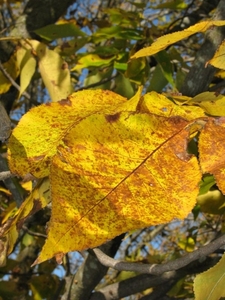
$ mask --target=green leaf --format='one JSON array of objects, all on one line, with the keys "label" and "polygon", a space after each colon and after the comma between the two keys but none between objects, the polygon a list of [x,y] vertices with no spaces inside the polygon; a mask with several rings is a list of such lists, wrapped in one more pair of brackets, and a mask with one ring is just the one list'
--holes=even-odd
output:
[{"label": "green leaf", "polygon": [[155,55],[156,59],[160,65],[162,72],[164,76],[167,80],[174,88],[175,84],[173,76],[173,67],[171,63],[170,58],[166,51],[160,51],[159,53]]},{"label": "green leaf", "polygon": [[217,300],[225,296],[225,288],[224,290],[225,282],[225,255],[223,255],[222,259],[213,267],[205,272],[195,277],[194,284],[195,300]]},{"label": "green leaf", "polygon": [[75,25],[71,23],[66,23],[68,24],[52,24],[36,30],[34,32],[43,38],[50,41],[55,39],[67,37],[71,37],[73,36],[77,37],[78,36],[84,37],[88,36]]}]

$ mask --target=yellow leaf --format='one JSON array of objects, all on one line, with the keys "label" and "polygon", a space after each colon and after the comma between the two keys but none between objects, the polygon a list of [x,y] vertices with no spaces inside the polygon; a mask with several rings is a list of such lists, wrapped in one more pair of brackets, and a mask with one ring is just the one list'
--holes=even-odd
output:
[{"label": "yellow leaf", "polygon": [[[41,177],[48,174],[50,178],[52,206],[52,215],[49,224],[47,241],[39,257],[35,263],[40,263],[54,256],[61,262],[63,255],[69,251],[78,250],[94,247],[124,232],[148,226],[167,222],[175,218],[183,218],[190,212],[194,205],[198,194],[198,184],[201,179],[201,174],[196,157],[187,153],[187,145],[189,138],[189,132],[195,124],[194,115],[178,108],[178,113],[184,114],[181,117],[172,113],[164,115],[160,111],[160,105],[151,113],[151,105],[157,97],[155,93],[142,97],[141,90],[129,101],[120,96],[108,91],[93,90],[76,93],[62,102],[43,105],[33,109],[24,116],[10,138],[9,145],[9,164],[13,172],[23,175],[29,172],[36,176]],[[164,99],[165,104],[171,104],[171,110],[176,112],[177,105]],[[28,207],[28,212],[32,212],[32,207]]]},{"label": "yellow leaf", "polygon": [[192,99],[188,102],[190,104],[197,105],[203,109],[208,115],[217,116],[225,116],[225,96],[221,95],[218,95],[213,92],[205,92],[198,95]]},{"label": "yellow leaf", "polygon": [[151,92],[143,96],[143,100],[140,105],[143,111],[147,110],[147,111],[158,115],[167,117],[178,116],[185,118],[187,120],[193,120],[197,118],[203,117],[205,116],[204,111],[204,110],[199,107],[194,106],[180,105],[176,105],[170,100],[164,96],[159,94],[155,92]]},{"label": "yellow leaf", "polygon": [[87,91],[81,91],[73,94],[66,99],[55,103],[49,103],[32,109],[20,120],[19,124],[13,132],[9,140],[8,155],[10,169],[13,173],[18,174],[23,178],[28,172],[39,178],[42,178],[49,175],[49,165],[53,156],[57,153],[57,147],[68,130],[84,118],[103,109],[110,111],[114,111],[116,106],[121,103],[127,102],[126,99],[110,91],[91,90]]},{"label": "yellow leaf", "polygon": [[86,54],[86,55],[81,57],[78,61],[74,68],[71,69],[71,71],[79,70],[84,68],[95,67],[99,67],[104,66],[109,64],[115,60],[116,56],[112,56],[109,58],[103,58],[96,54]]},{"label": "yellow leaf", "polygon": [[46,45],[35,40],[29,40],[29,43],[33,52],[37,57],[39,69],[40,72],[45,85],[50,95],[52,102],[56,102],[57,101],[65,98],[72,93],[72,87],[71,83],[70,74],[67,63],[61,58],[59,54],[54,51],[50,50]]},{"label": "yellow leaf", "polygon": [[196,24],[182,31],[176,32],[169,34],[163,36],[159,38],[154,42],[153,42],[151,46],[140,50],[134,54],[131,58],[131,59],[135,59],[141,57],[150,56],[155,54],[169,46],[179,41],[199,32],[204,32],[208,30],[214,26],[223,26],[225,25],[225,21],[215,20],[211,20],[209,21],[204,21]]},{"label": "yellow leaf", "polygon": [[[8,61],[3,64],[3,67],[13,80],[14,80],[18,77],[19,73],[19,69],[17,63],[16,56],[17,55],[13,54]],[[12,85],[9,79],[0,71],[0,94],[6,93]]]},{"label": "yellow leaf", "polygon": [[179,240],[178,244],[180,248],[188,252],[190,252],[194,251],[195,246],[195,242],[193,238],[191,237],[187,237],[189,238]]},{"label": "yellow leaf", "polygon": [[27,42],[21,41],[21,47],[19,47],[16,53],[17,55],[17,60],[18,66],[20,70],[20,91],[19,96],[21,96],[28,86],[30,84],[32,76],[33,76],[36,68],[36,60],[34,57],[34,56],[31,51],[31,47],[26,43]]},{"label": "yellow leaf", "polygon": [[209,173],[215,176],[217,185],[224,195],[225,193],[225,163],[224,156],[225,146],[224,142],[225,138],[225,117],[220,117],[222,118],[208,120],[201,132],[199,139],[199,148],[200,162],[203,173]]},{"label": "yellow leaf", "polygon": [[40,180],[36,187],[28,197],[22,204],[20,208],[16,212],[13,216],[9,215],[7,219],[7,215],[2,222],[0,229],[0,238],[7,237],[8,245],[8,249],[7,254],[11,253],[14,247],[16,241],[18,237],[18,232],[21,228],[24,222],[28,217],[47,205],[50,201],[50,190],[49,181],[47,178]]},{"label": "yellow leaf", "polygon": [[210,64],[217,68],[225,70],[225,41],[223,41],[217,50],[215,54],[212,59],[207,62],[207,64]]}]

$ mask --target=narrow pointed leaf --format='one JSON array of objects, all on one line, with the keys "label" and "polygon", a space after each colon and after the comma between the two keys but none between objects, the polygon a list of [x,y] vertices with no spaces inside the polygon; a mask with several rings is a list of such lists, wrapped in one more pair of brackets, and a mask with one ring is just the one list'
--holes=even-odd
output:
[{"label": "narrow pointed leaf", "polygon": [[223,41],[217,50],[213,58],[212,59],[208,61],[208,64],[210,64],[217,68],[225,70],[225,41]]},{"label": "narrow pointed leaf", "polygon": [[140,50],[134,54],[131,58],[132,59],[138,58],[141,57],[150,56],[155,54],[163,50],[170,45],[171,45],[179,41],[199,32],[204,32],[211,28],[213,26],[223,26],[225,25],[225,21],[205,21],[198,23],[182,31],[176,32],[162,36],[159,38],[154,42],[153,42],[151,46]]}]

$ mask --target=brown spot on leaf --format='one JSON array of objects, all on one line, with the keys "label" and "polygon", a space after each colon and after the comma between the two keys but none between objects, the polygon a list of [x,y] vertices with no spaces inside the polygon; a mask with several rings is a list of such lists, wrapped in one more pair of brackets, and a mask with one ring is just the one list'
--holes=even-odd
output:
[{"label": "brown spot on leaf", "polygon": [[41,209],[42,209],[42,204],[40,200],[38,199],[34,199],[33,202],[33,207],[29,213],[28,213],[26,217],[22,218],[17,222],[16,227],[18,231],[21,229],[24,223],[29,217],[30,216],[32,215]]},{"label": "brown spot on leaf", "polygon": [[36,156],[32,157],[33,162],[34,161],[38,161],[42,160],[45,156],[46,155],[38,155],[40,156]]},{"label": "brown spot on leaf", "polygon": [[70,99],[68,97],[67,99],[63,99],[57,102],[61,105],[64,106],[65,105],[72,106],[72,103]]},{"label": "brown spot on leaf", "polygon": [[111,123],[115,122],[119,119],[120,115],[119,111],[118,113],[111,115],[106,115],[105,118],[107,122]]},{"label": "brown spot on leaf", "polygon": [[65,62],[64,62],[61,67],[62,70],[68,69],[68,64]]}]

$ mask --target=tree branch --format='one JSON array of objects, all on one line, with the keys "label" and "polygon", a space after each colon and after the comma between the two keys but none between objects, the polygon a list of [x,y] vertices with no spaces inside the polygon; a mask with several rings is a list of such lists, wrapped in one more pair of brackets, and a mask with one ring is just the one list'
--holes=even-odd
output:
[{"label": "tree branch", "polygon": [[177,270],[187,265],[192,262],[201,258],[205,257],[221,247],[221,246],[225,245],[225,235],[223,235],[217,239],[213,241],[209,244],[198,249],[182,257],[172,261],[162,264],[150,264],[132,263],[114,259],[108,256],[99,249],[97,248],[93,249],[95,254],[101,263],[105,266],[113,268],[120,271],[124,270],[125,271],[132,271],[140,273],[145,274],[159,275],[169,271]]},{"label": "tree branch", "polygon": [[[100,289],[93,294],[89,300],[109,300],[114,299],[114,300],[123,298],[128,296],[134,294],[141,292],[147,289],[152,288],[159,286],[165,285],[172,280],[175,282],[189,274],[190,275],[198,273],[203,272],[213,266],[219,261],[219,257],[207,257],[206,260],[201,261],[192,263],[186,267],[176,271],[172,271],[166,272],[158,276],[146,274],[141,274],[131,278],[123,280],[119,282],[114,283]],[[163,299],[161,297],[157,299]]]},{"label": "tree branch", "polygon": [[9,171],[2,171],[4,172],[0,172],[0,181],[4,180],[11,177],[12,177],[16,176],[14,175]]},{"label": "tree branch", "polygon": [[[208,65],[206,69],[205,66],[206,62],[212,58],[219,45],[221,44],[225,37],[225,31],[224,27],[216,27],[211,29],[207,32],[207,36],[205,41],[198,52],[195,60],[193,65],[188,74],[180,91],[182,94],[193,97],[198,94],[207,90],[209,85],[211,82],[216,71],[216,68],[210,65]],[[213,20],[225,20],[225,0],[221,0],[218,5]]]},{"label": "tree branch", "polygon": [[[63,295],[62,300],[80,300],[89,299],[94,288],[106,274],[108,270],[108,267],[102,265],[91,250],[88,256],[83,263],[79,268],[75,275],[70,279],[66,279],[66,293]],[[107,257],[114,257],[117,251],[124,236],[124,233],[114,239],[99,247],[101,251],[107,253]]]},{"label": "tree branch", "polygon": [[[1,71],[4,75],[17,90],[20,91],[20,87],[10,75],[4,68],[0,60],[0,69]],[[26,98],[30,100],[31,99],[30,95],[26,92],[23,92],[22,95],[26,97]]]}]

